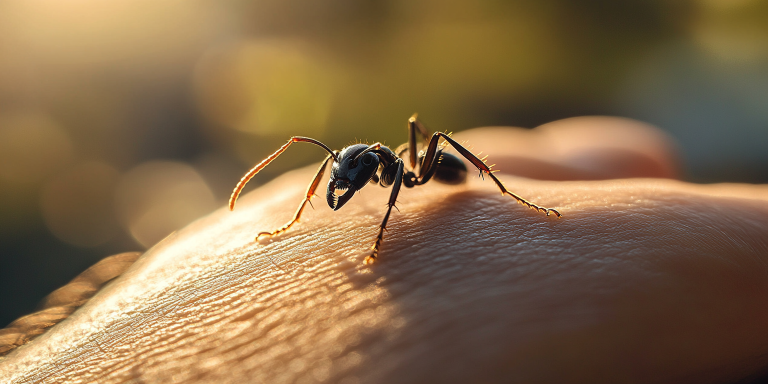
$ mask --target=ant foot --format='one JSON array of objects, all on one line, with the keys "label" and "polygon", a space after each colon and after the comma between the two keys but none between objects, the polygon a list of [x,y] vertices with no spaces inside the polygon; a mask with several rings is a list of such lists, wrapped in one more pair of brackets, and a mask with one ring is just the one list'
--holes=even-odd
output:
[{"label": "ant foot", "polygon": [[366,257],[363,262],[364,265],[369,265],[374,263],[377,259],[377,251],[375,251],[370,255],[366,256]]},{"label": "ant foot", "polygon": [[255,237],[255,241],[259,241],[262,237],[263,236],[267,237],[271,237],[277,234],[277,232],[261,232]]},{"label": "ant foot", "polygon": [[548,216],[551,214],[549,213],[554,213],[555,215],[558,219],[562,218],[562,214],[557,211],[556,209],[546,208],[546,215]]}]

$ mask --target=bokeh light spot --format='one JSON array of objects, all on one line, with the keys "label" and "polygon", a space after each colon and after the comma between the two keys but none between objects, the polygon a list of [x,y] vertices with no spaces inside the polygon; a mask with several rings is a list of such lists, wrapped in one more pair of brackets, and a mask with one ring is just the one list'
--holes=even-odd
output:
[{"label": "bokeh light spot", "polygon": [[169,234],[201,216],[210,212],[216,207],[215,198],[206,182],[194,168],[181,162],[161,161],[151,161],[139,165],[125,174],[119,182],[116,196],[117,210],[122,224],[141,245],[149,247],[161,240]]},{"label": "bokeh light spot", "polygon": [[768,30],[765,26],[768,19],[765,15],[766,6],[753,0],[701,0],[701,6],[691,24],[691,32],[693,40],[698,46],[708,53],[728,64],[742,66],[746,64],[763,65],[768,57],[768,46],[765,42],[768,38]]},{"label": "bokeh light spot", "polygon": [[215,124],[250,133],[269,134],[288,132],[298,132],[316,135],[325,129],[332,102],[332,83],[327,72],[297,43],[289,41],[250,41],[212,49],[203,56],[197,66],[195,78],[198,100],[205,117]]}]

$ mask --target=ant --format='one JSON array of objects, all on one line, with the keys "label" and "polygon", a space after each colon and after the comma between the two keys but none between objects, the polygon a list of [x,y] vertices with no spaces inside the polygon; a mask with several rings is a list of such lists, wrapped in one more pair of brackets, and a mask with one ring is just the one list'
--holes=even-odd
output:
[{"label": "ant", "polygon": [[[479,170],[481,178],[485,173],[494,181],[503,194],[509,195],[519,203],[546,214],[554,213],[558,218],[563,217],[557,210],[538,206],[509,191],[495,175],[496,170],[491,170],[491,166],[486,165],[485,158],[480,158],[451,138],[449,133],[436,132],[430,137],[425,127],[419,122],[415,113],[408,121],[409,141],[400,146],[394,151],[378,142],[372,145],[356,144],[348,146],[339,151],[335,151],[319,141],[306,137],[294,136],[285,144],[246,173],[235,187],[229,201],[229,209],[233,210],[238,196],[247,182],[295,142],[308,142],[321,147],[329,153],[317,171],[306,192],[305,198],[298,208],[292,220],[283,226],[271,232],[262,232],[257,235],[256,240],[263,236],[274,236],[286,231],[299,220],[303,210],[315,193],[329,161],[333,159],[331,174],[327,189],[326,197],[328,205],[335,211],[341,208],[359,190],[369,183],[378,183],[383,187],[393,186],[387,206],[387,211],[379,228],[378,236],[371,248],[372,253],[365,258],[364,264],[370,264],[376,260],[390,214],[402,186],[409,188],[424,184],[433,179],[446,184],[460,184],[466,181],[467,169],[463,161],[450,153],[444,153],[443,149],[450,144]],[[417,134],[421,135],[424,141],[429,143],[424,152],[417,143]],[[410,170],[406,169],[405,162],[402,157],[407,151]]]}]

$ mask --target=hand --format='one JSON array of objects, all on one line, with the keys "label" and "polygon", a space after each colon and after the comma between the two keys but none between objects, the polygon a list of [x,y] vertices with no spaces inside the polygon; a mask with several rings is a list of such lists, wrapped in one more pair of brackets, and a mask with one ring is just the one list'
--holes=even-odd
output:
[{"label": "hand", "polygon": [[[0,362],[0,382],[16,381],[181,382],[510,382],[731,382],[759,372],[767,365],[768,320],[768,187],[736,184],[695,185],[663,178],[553,182],[498,175],[510,190],[540,205],[559,209],[564,218],[545,217],[500,194],[492,182],[472,176],[466,186],[453,187],[433,183],[400,192],[398,211],[392,213],[377,264],[361,265],[381,221],[390,190],[369,185],[341,210],[333,213],[319,198],[291,230],[274,238],[252,242],[257,233],[279,227],[294,214],[316,165],[286,174],[243,197],[233,213],[223,208],[162,241],[70,318]],[[637,122],[615,118],[566,119],[534,130],[472,130],[454,136],[483,152],[498,169],[543,179],[595,179],[626,176],[675,177],[674,149],[655,131]]]}]

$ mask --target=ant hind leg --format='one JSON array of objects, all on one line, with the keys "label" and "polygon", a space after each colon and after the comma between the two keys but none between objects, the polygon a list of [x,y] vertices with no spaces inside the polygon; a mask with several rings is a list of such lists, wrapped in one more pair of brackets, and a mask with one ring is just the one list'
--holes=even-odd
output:
[{"label": "ant hind leg", "polygon": [[495,182],[503,194],[506,194],[517,200],[515,201],[537,211],[544,213],[548,216],[552,214],[561,219],[562,214],[555,209],[543,207],[533,203],[510,191],[503,184],[494,174],[495,171],[491,170],[491,166],[486,165],[483,159],[479,158],[448,135],[441,132],[435,132],[429,143],[419,174],[419,179],[420,183],[426,182],[426,177],[434,167],[437,167],[439,154],[438,145],[439,139],[442,138],[452,145],[455,149],[475,166],[481,173],[481,175],[486,174]]}]

